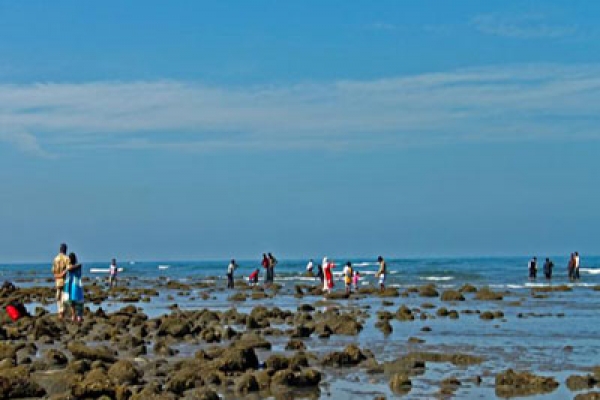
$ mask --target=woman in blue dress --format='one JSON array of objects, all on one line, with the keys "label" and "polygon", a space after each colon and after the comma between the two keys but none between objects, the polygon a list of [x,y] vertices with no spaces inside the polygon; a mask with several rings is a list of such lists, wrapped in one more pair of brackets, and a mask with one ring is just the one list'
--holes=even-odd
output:
[{"label": "woman in blue dress", "polygon": [[65,305],[71,307],[72,320],[78,322],[82,322],[84,298],[83,290],[81,282],[82,272],[82,265],[78,263],[77,257],[74,253],[70,253],[69,256],[70,264],[67,270],[67,274],[65,279],[65,283],[63,297],[65,301]]}]

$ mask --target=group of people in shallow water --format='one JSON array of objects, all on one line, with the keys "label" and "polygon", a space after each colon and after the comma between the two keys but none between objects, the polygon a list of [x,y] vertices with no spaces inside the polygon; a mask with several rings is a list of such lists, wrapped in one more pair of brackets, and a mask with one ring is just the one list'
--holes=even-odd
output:
[{"label": "group of people in shallow water", "polygon": [[[324,293],[330,293],[335,285],[334,280],[333,269],[336,267],[334,261],[324,257],[322,264],[317,265],[317,271],[316,276],[320,279]],[[344,281],[346,294],[350,294],[353,287],[355,291],[358,290],[361,277],[360,272],[354,269],[351,262],[349,260],[344,266],[342,273],[342,277]],[[381,291],[385,290],[385,283],[387,266],[383,257],[379,256],[377,260],[379,267],[378,271],[375,276],[379,279],[379,283]],[[313,274],[314,264],[312,258],[307,265],[307,273]]]},{"label": "group of people in shallow water", "polygon": [[[60,244],[59,254],[54,259],[52,265],[52,273],[54,277],[58,315],[59,319],[64,319],[66,309],[70,309],[71,321],[79,323],[82,321],[84,308],[84,293],[82,283],[82,265],[78,261],[76,254],[72,252],[67,255],[67,244]],[[117,282],[118,267],[115,259],[112,259],[109,269],[109,286],[112,288]]]},{"label": "group of people in shallow water", "polygon": [[[271,285],[274,281],[275,274],[274,270],[278,262],[276,258],[270,253],[263,253],[262,258],[261,264],[265,271],[265,285]],[[233,258],[229,264],[227,268],[227,281],[228,279],[227,287],[233,290],[234,286],[234,272],[239,266]],[[249,284],[254,285],[258,284],[259,269],[257,268],[248,276],[248,280]]]},{"label": "group of people in shallow water", "polygon": [[[318,264],[316,268],[316,277],[320,280],[324,293],[330,293],[335,285],[333,270],[336,267],[334,261],[324,256],[322,264]],[[359,271],[354,270],[352,264],[349,260],[344,266],[342,277],[344,281],[346,293],[350,294],[353,288],[358,291],[361,275]],[[274,269],[277,264],[277,259],[270,253],[264,253],[261,264],[266,271],[265,280],[265,285],[269,285],[273,283],[275,274]],[[383,257],[379,256],[377,260],[379,267],[378,271],[375,276],[379,279],[379,283],[381,291],[385,290],[385,283],[387,272],[387,266]],[[233,258],[227,268],[227,288],[234,289],[234,272],[239,266]],[[258,278],[260,271],[257,267],[248,277],[248,284],[253,285],[258,284]],[[309,259],[306,269],[307,274],[311,276],[315,276],[313,259]]]},{"label": "group of people in shallow water", "polygon": [[[571,281],[580,280],[580,260],[578,251],[573,253],[571,253],[567,267],[568,277]],[[533,257],[528,263],[529,278],[531,281],[536,280],[537,276],[538,264],[537,257]],[[545,276],[546,280],[550,281],[552,278],[554,263],[547,257],[543,266],[543,272]]]},{"label": "group of people in shallow water", "polygon": [[[75,322],[81,322],[83,317],[84,294],[82,284],[82,265],[78,261],[76,254],[72,252],[67,255],[67,245],[63,243],[60,247],[59,253],[54,259],[52,266],[52,273],[54,277],[58,315],[60,319],[64,318],[66,308],[70,309],[71,319]],[[320,280],[324,293],[331,293],[335,285],[333,270],[336,266],[332,259],[324,257],[322,263],[316,266],[316,278]],[[353,290],[358,290],[361,277],[360,272],[355,270],[349,260],[344,266],[342,273],[346,293],[350,294]],[[265,271],[264,283],[268,286],[274,282],[275,270],[278,260],[270,253],[263,253],[261,264]],[[567,268],[569,280],[574,281],[580,279],[580,260],[578,252],[573,252],[570,257]],[[375,276],[379,282],[380,290],[384,292],[387,273],[387,266],[383,257],[379,256],[377,262],[379,267]],[[234,272],[239,266],[233,258],[227,267],[227,288],[234,289]],[[118,267],[115,259],[113,259],[109,268],[109,285],[111,289],[117,282]],[[528,263],[529,279],[533,281],[537,278],[538,264],[537,257],[533,257]],[[554,263],[547,257],[542,269],[547,280],[552,280]],[[249,284],[254,285],[258,284],[260,269],[256,268],[248,277]],[[311,258],[306,267],[307,275],[315,276],[314,263]]]}]

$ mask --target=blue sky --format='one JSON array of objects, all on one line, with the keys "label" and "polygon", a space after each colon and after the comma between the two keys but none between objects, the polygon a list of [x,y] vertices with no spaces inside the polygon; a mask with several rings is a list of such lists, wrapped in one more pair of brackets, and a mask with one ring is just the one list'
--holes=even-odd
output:
[{"label": "blue sky", "polygon": [[180,259],[251,258],[270,250],[282,257],[357,256],[530,255],[561,254],[576,250],[584,254],[598,254],[600,146],[600,3],[549,1],[419,1],[188,2],[140,1],[120,2],[38,1],[18,2],[0,1],[0,184],[0,262],[48,260],[64,240],[84,259]]}]

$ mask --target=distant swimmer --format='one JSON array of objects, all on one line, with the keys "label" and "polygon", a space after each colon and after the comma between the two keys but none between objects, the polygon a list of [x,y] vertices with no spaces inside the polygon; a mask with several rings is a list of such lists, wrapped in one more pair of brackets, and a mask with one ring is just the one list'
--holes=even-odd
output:
[{"label": "distant swimmer", "polygon": [[547,257],[543,267],[545,277],[549,282],[552,278],[552,273],[554,265],[552,261],[548,258]]},{"label": "distant swimmer", "polygon": [[377,261],[379,265],[379,269],[376,275],[379,279],[380,291],[384,292],[385,288],[385,280],[387,271],[387,266],[385,260],[380,255],[377,260]]},{"label": "distant swimmer", "polygon": [[532,281],[536,280],[537,274],[537,257],[533,257],[529,262],[528,264],[529,278]]}]

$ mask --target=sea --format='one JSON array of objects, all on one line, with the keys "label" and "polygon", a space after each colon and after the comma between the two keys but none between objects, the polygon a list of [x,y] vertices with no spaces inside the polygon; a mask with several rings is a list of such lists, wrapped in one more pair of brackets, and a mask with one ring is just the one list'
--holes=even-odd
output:
[{"label": "sea", "polygon": [[[429,283],[433,283],[442,288],[456,288],[466,283],[493,288],[518,290],[548,284],[543,275],[543,265],[545,258],[538,258],[538,276],[536,281],[532,282],[528,279],[528,257],[471,257],[467,258],[434,258],[386,259],[388,274],[386,281],[388,286],[401,288]],[[226,271],[230,260],[218,260],[214,261],[120,261],[119,268],[123,270],[119,274],[122,279],[133,279],[138,284],[163,279],[183,281],[208,280],[226,280]],[[576,286],[591,286],[600,285],[600,256],[581,257],[581,280],[573,283],[568,280],[567,271],[568,256],[550,257],[555,266],[553,272],[552,283]],[[51,263],[26,263],[0,264],[0,280],[19,281],[37,284],[51,277],[50,271]],[[277,261],[275,281],[285,286],[305,282],[312,282],[316,279],[305,276],[308,260],[282,260]],[[347,259],[341,258],[333,261],[337,264],[333,274],[339,276],[346,262],[350,261],[356,271],[360,271],[362,285],[376,284],[375,275],[378,268],[376,259],[361,258]],[[94,279],[104,279],[108,273],[109,262],[83,262],[85,276]],[[258,260],[238,260],[239,267],[236,271],[236,278],[246,277],[257,268],[264,278],[264,272]],[[315,271],[321,259],[314,258]]]}]

